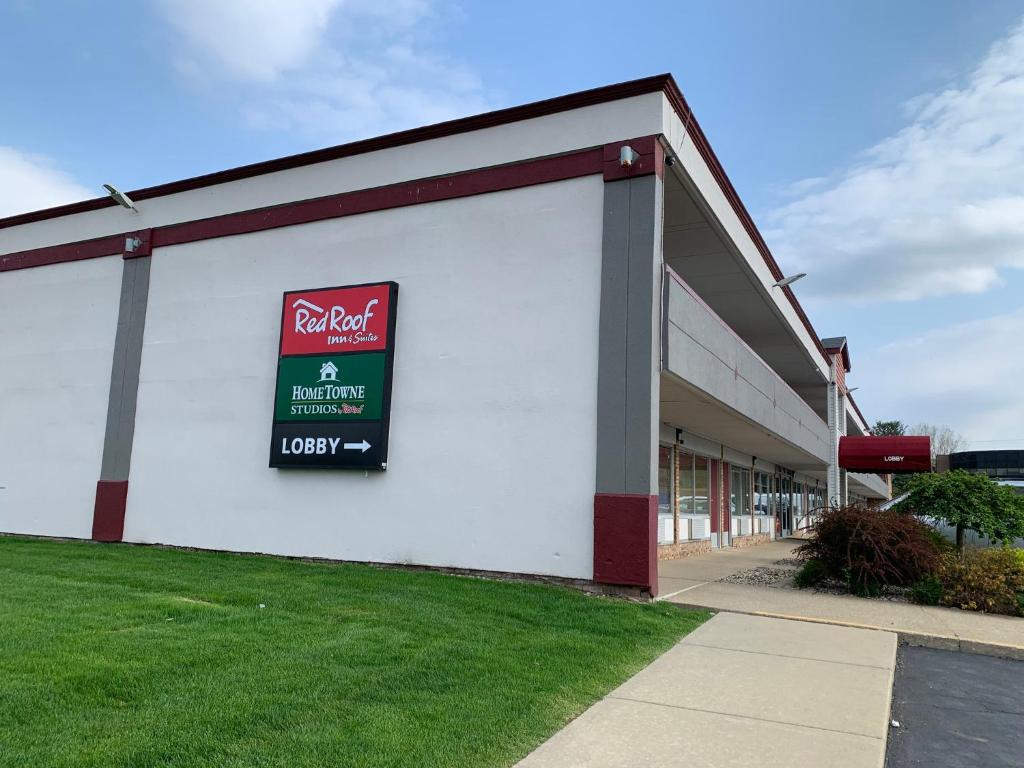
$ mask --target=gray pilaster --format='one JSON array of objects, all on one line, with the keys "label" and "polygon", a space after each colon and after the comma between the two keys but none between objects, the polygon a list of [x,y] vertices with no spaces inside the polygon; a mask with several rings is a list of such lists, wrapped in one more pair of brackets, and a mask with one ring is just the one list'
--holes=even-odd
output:
[{"label": "gray pilaster", "polygon": [[657,494],[657,446],[660,382],[662,239],[663,181],[653,174],[637,178],[608,181],[605,185],[598,384],[597,451],[597,493]]},{"label": "gray pilaster", "polygon": [[838,356],[833,356],[831,363],[831,372],[827,390],[828,406],[828,424],[830,436],[830,458],[827,474],[827,494],[829,504],[845,505],[848,499],[848,495],[845,471],[840,469],[838,463],[839,439],[847,433],[846,420],[846,396],[842,391],[837,381],[837,366],[842,364]]},{"label": "gray pilaster", "polygon": [[144,329],[148,299],[151,256],[125,259],[123,266],[118,322],[115,340],[100,480],[123,481],[128,480],[133,440]]}]

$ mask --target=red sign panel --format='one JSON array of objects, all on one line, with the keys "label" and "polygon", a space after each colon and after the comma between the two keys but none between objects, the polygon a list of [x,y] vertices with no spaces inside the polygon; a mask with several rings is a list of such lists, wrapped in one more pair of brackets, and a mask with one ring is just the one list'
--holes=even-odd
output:
[{"label": "red sign panel", "polygon": [[839,466],[845,469],[860,472],[890,473],[895,472],[931,472],[930,438],[926,436],[841,436],[839,447]]},{"label": "red sign panel", "polygon": [[380,283],[360,286],[289,292],[285,294],[280,355],[317,354],[385,350],[388,344],[390,300],[394,283]]}]

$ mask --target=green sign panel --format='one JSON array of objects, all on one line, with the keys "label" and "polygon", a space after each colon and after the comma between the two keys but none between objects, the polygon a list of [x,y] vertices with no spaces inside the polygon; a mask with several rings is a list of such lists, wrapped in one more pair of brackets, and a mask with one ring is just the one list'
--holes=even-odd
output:
[{"label": "green sign panel", "polygon": [[318,356],[282,357],[279,362],[275,421],[337,421],[381,419],[386,360],[384,353],[366,353]]}]

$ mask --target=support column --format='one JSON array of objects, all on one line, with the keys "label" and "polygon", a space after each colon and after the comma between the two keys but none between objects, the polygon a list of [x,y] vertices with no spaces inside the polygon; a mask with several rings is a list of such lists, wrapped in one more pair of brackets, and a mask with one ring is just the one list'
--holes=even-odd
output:
[{"label": "support column", "polygon": [[[655,136],[605,146],[604,240],[603,244],[599,347],[596,479],[594,510],[594,579],[600,583],[642,587],[653,595],[657,590],[657,477],[660,376],[663,183],[661,146]],[[638,156],[628,169],[618,164],[622,145],[629,145]]]},{"label": "support column", "polygon": [[840,355],[834,355],[830,367],[830,380],[828,384],[828,424],[830,435],[830,459],[827,474],[827,495],[829,505],[846,505],[847,499],[845,471],[840,469],[838,462],[839,444],[840,438],[846,434],[846,409],[844,385],[838,372],[843,363]]},{"label": "support column", "polygon": [[838,423],[839,416],[838,389],[836,370],[838,364],[834,356],[830,366],[830,376],[827,388],[828,425],[830,437],[830,446],[829,464],[827,469],[826,484],[827,503],[831,506],[839,504],[840,490],[838,459],[839,428]]},{"label": "support column", "polygon": [[100,478],[97,483],[92,534],[93,540],[111,542],[122,541],[128,488],[145,320],[148,302],[151,254],[149,231],[128,236],[124,256],[118,321],[112,365]]}]

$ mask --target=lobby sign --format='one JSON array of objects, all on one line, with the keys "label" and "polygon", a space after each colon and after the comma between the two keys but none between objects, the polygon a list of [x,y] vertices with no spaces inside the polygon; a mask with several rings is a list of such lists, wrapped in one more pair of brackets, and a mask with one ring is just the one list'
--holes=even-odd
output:
[{"label": "lobby sign", "polygon": [[393,282],[285,292],[283,302],[270,457],[270,467],[386,469],[398,285]]},{"label": "lobby sign", "polygon": [[850,471],[880,473],[899,473],[928,472],[932,471],[930,436],[877,436],[873,435],[849,436],[840,436],[838,455],[839,467]]}]

